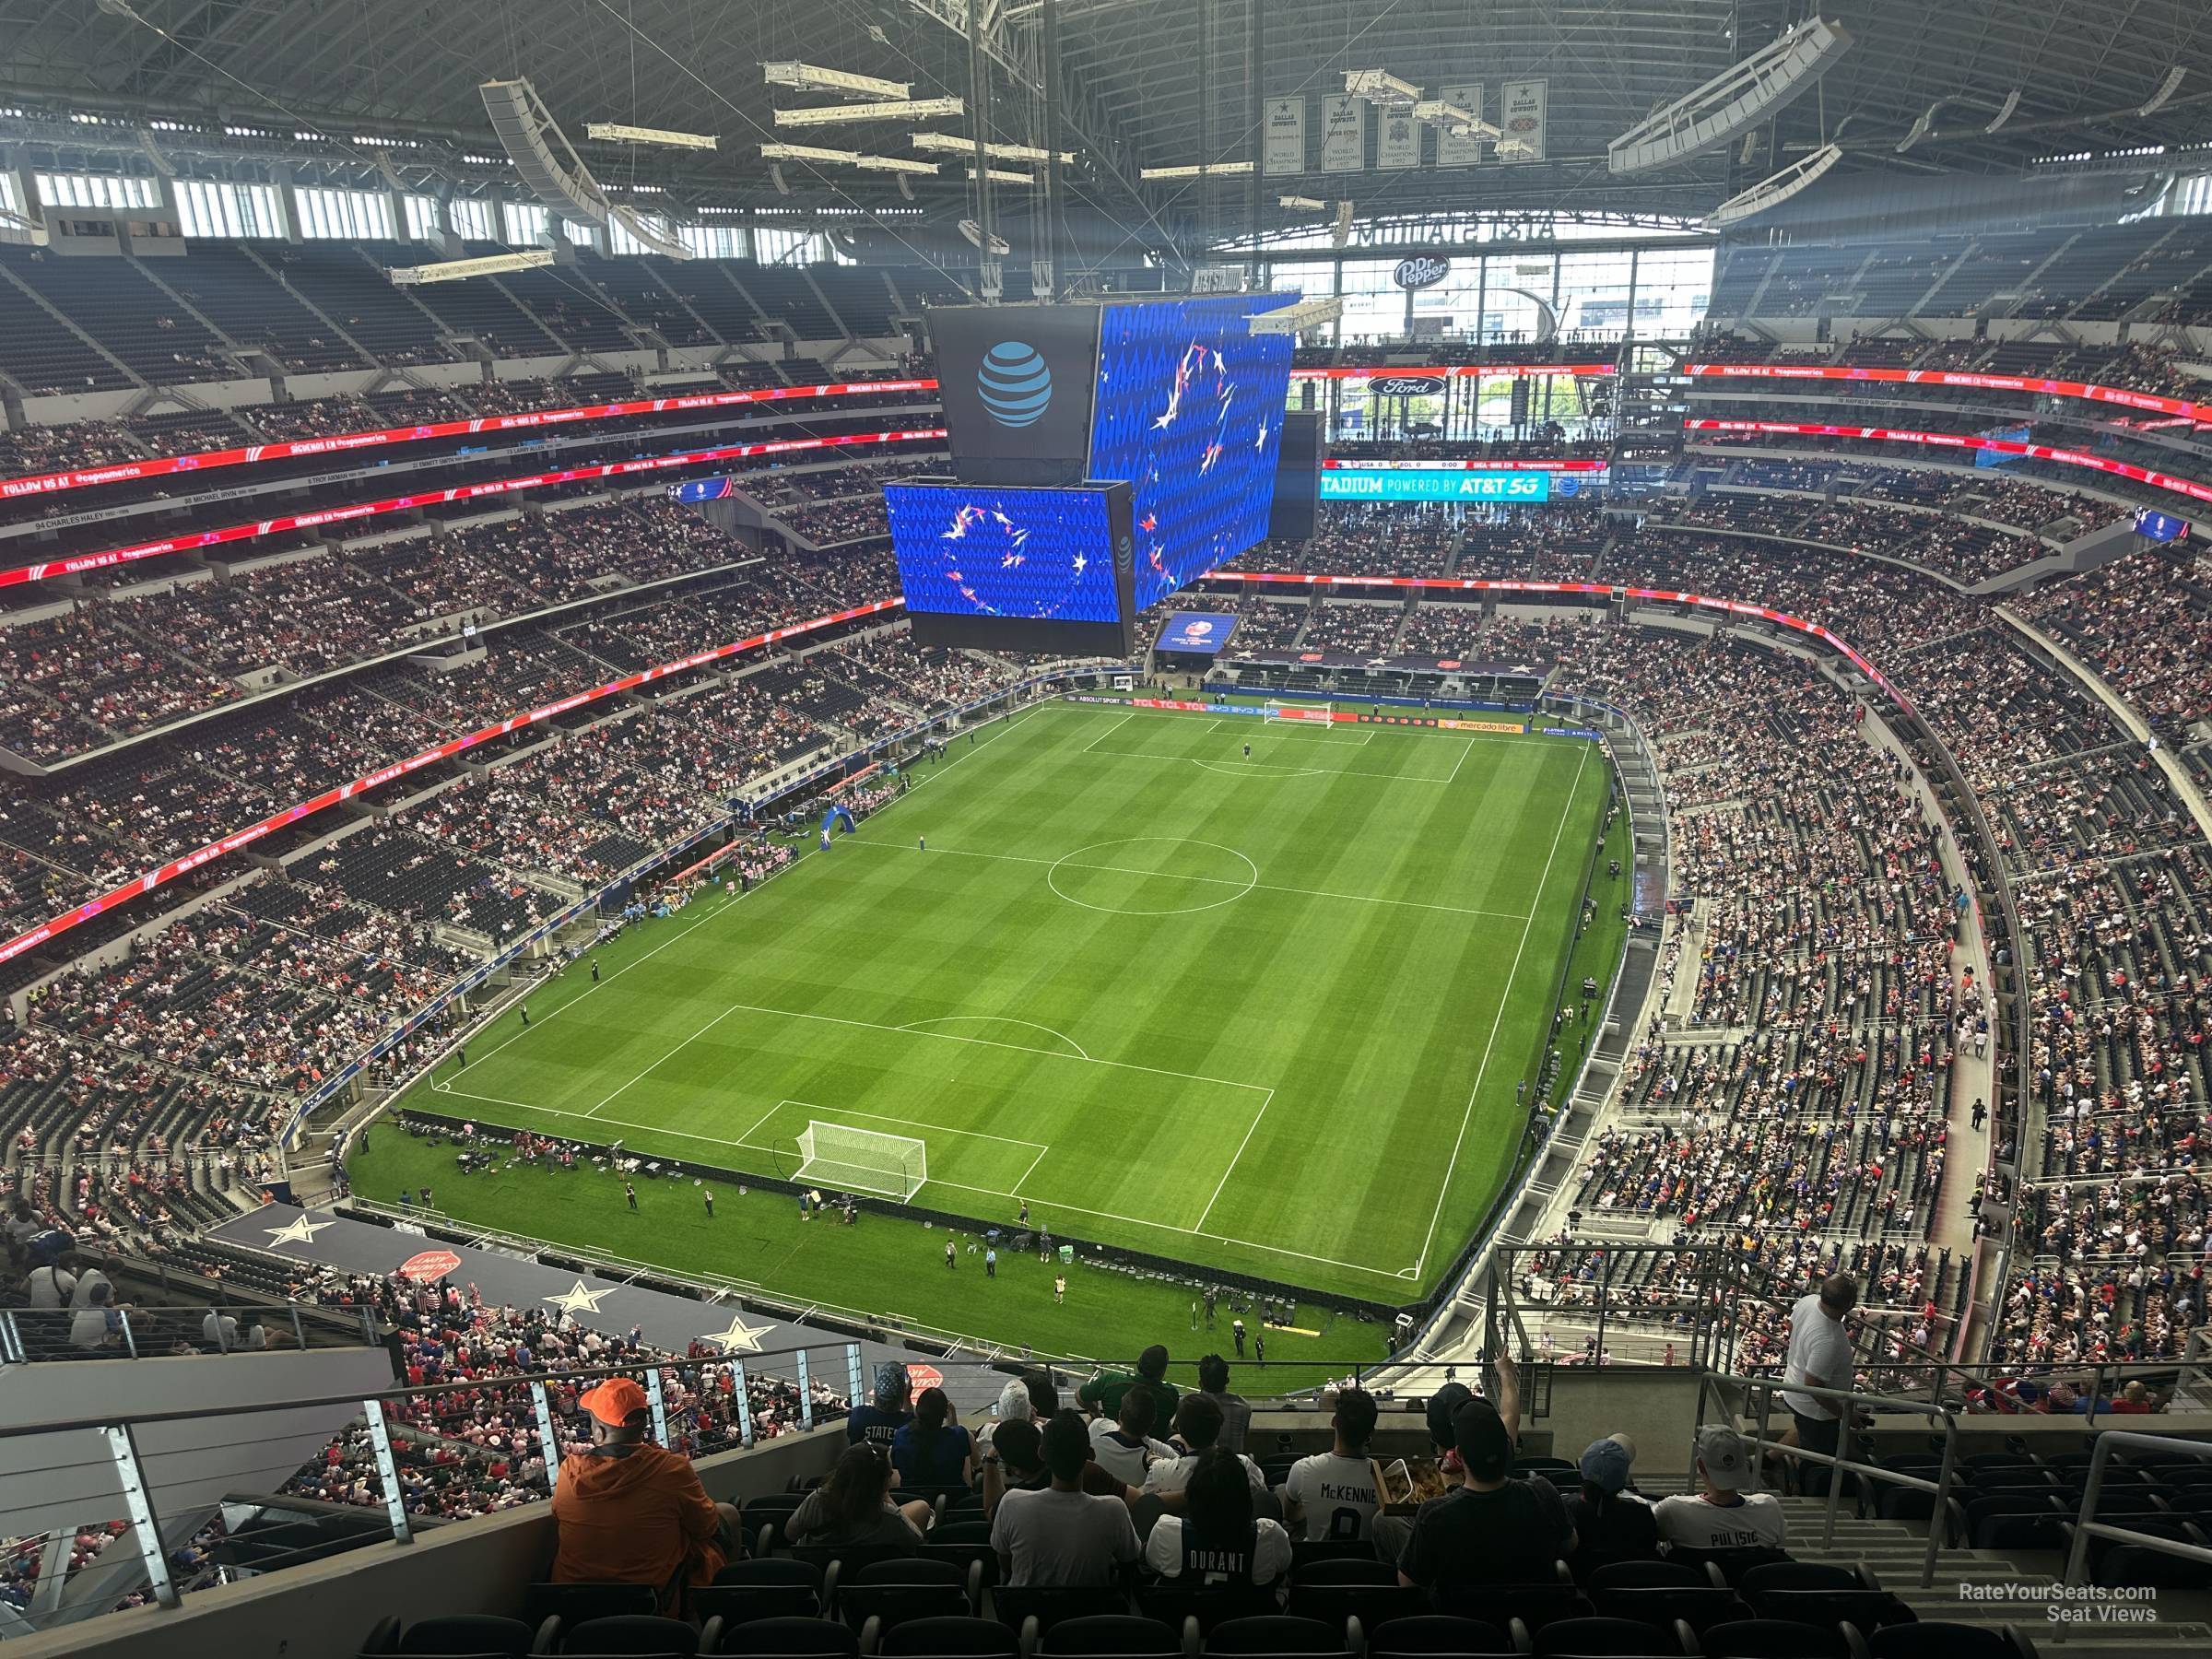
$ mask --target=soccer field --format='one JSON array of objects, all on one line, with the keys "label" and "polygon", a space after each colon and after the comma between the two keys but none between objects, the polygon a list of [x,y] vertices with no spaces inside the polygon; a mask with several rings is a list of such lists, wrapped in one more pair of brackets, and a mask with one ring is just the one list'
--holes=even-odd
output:
[{"label": "soccer field", "polygon": [[[1057,702],[1040,705],[914,768],[912,793],[747,896],[712,895],[610,946],[595,986],[581,965],[472,1042],[465,1072],[447,1063],[404,1104],[762,1175],[791,1175],[810,1122],[877,1130],[924,1143],[928,1171],[916,1206],[1006,1226],[1022,1200],[1053,1233],[1388,1303],[1412,1300],[1443,1272],[1507,1175],[1524,1117],[1515,1087],[1537,1067],[1608,792],[1605,756],[1586,740],[1368,725],[1316,725]],[[721,1272],[847,1307],[921,1309],[945,1236],[914,1230],[912,1282],[796,1283],[772,1261],[731,1261]],[[438,1207],[467,1214],[469,1182],[453,1178]]]}]

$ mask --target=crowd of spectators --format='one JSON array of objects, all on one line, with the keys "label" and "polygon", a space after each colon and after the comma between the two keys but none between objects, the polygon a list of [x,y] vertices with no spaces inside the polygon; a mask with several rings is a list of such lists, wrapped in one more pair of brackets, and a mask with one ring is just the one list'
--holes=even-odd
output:
[{"label": "crowd of spectators", "polygon": [[[643,1342],[637,1332],[603,1331],[546,1310],[488,1304],[475,1288],[314,1268],[295,1289],[298,1300],[335,1307],[366,1309],[391,1335],[409,1387],[450,1385],[444,1393],[394,1404],[390,1412],[406,1505],[410,1512],[454,1520],[547,1500],[547,1457],[527,1382],[531,1377],[558,1371],[627,1366],[660,1370],[672,1449],[697,1457],[742,1444],[735,1364],[713,1361],[703,1344],[678,1357]],[[384,1499],[366,1424],[357,1422],[334,1436],[323,1455],[286,1482],[284,1492],[341,1503],[380,1507]],[[748,1367],[745,1385],[755,1440],[770,1439],[801,1426],[798,1385]],[[575,1383],[551,1383],[549,1401],[561,1441],[551,1460],[582,1449]],[[817,1422],[842,1417],[847,1403],[818,1381],[812,1384],[812,1412]]]}]

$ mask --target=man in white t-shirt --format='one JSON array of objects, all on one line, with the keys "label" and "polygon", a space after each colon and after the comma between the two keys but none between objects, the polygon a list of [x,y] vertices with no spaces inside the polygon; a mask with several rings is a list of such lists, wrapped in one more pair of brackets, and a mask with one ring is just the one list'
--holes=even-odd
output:
[{"label": "man in white t-shirt", "polygon": [[241,1333],[237,1317],[212,1310],[203,1319],[203,1345],[209,1348],[228,1352],[265,1350],[269,1345],[266,1330],[257,1323]]},{"label": "man in white t-shirt", "polygon": [[1333,1418],[1335,1441],[1331,1451],[1300,1459],[1289,1470],[1283,1490],[1284,1516],[1294,1538],[1354,1541],[1370,1538],[1372,1518],[1382,1505],[1370,1445],[1377,1418],[1377,1407],[1371,1395],[1355,1387],[1338,1394]]},{"label": "man in white t-shirt", "polygon": [[1700,1431],[1695,1445],[1696,1468],[1702,1489],[1694,1495],[1667,1497],[1653,1507],[1660,1543],[1704,1550],[1749,1547],[1785,1548],[1787,1522],[1778,1499],[1772,1493],[1747,1491],[1752,1478],[1746,1444],[1740,1433],[1724,1425],[1710,1425]]},{"label": "man in white t-shirt", "polygon": [[1061,1411],[1044,1426],[1040,1449],[1052,1482],[1046,1490],[1007,1490],[995,1506],[990,1539],[999,1559],[1003,1582],[1013,1586],[1102,1586],[1113,1583],[1120,1568],[1137,1559],[1139,1547],[1126,1501],[1115,1497],[1088,1495],[1080,1488],[1091,1447],[1082,1418],[1073,1411]]},{"label": "man in white t-shirt", "polygon": [[1131,1487],[1143,1485],[1148,1463],[1152,1458],[1173,1459],[1174,1449],[1149,1435],[1157,1408],[1155,1394],[1140,1382],[1125,1389],[1119,1404],[1119,1420],[1092,1419],[1088,1431],[1091,1457],[1117,1479]]},{"label": "man in white t-shirt", "polygon": [[[1859,1288],[1852,1277],[1837,1273],[1823,1281],[1818,1292],[1802,1297],[1793,1307],[1783,1383],[1847,1390],[1853,1383],[1854,1369],[1852,1341],[1843,1321],[1856,1305]],[[1785,1438],[1806,1450],[1835,1456],[1841,1441],[1841,1404],[1790,1391],[1786,1386],[1780,1395],[1792,1413],[1793,1424]],[[1800,1488],[1808,1494],[1825,1494],[1830,1472],[1825,1465],[1801,1465]]]},{"label": "man in white t-shirt", "polygon": [[72,1306],[76,1279],[60,1262],[31,1269],[27,1281],[30,1307],[35,1310],[56,1311]]},{"label": "man in white t-shirt", "polygon": [[[1143,1492],[1163,1498],[1184,1491],[1203,1453],[1218,1444],[1226,1419],[1218,1403],[1200,1394],[1184,1394],[1178,1400],[1174,1432],[1175,1438],[1167,1457],[1155,1457],[1146,1471],[1142,1485]],[[1256,1496],[1265,1493],[1265,1476],[1251,1458],[1236,1454]],[[1168,1503],[1170,1509],[1181,1509],[1179,1504]]]}]

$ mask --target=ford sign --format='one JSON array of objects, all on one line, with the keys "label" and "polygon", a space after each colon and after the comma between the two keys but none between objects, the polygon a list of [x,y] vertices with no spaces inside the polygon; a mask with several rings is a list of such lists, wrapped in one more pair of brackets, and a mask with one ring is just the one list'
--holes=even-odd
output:
[{"label": "ford sign", "polygon": [[1399,262],[1394,272],[1394,281],[1401,289],[1416,290],[1427,288],[1439,282],[1451,271],[1449,259],[1418,256],[1405,259]]},{"label": "ford sign", "polygon": [[1373,397],[1401,397],[1441,394],[1445,388],[1445,380],[1440,376],[1402,375],[1398,376],[1378,376],[1369,382],[1369,393]]}]

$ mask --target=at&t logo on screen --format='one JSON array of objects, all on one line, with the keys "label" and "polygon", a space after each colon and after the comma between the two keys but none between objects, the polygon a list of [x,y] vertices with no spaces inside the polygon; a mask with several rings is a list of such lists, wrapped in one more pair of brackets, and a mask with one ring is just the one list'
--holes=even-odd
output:
[{"label": "at&t logo on screen", "polygon": [[1047,364],[1032,346],[1019,341],[1004,341],[988,348],[978,372],[978,389],[983,406],[995,423],[1010,429],[1027,428],[1043,416],[1052,399],[1052,381]]}]

